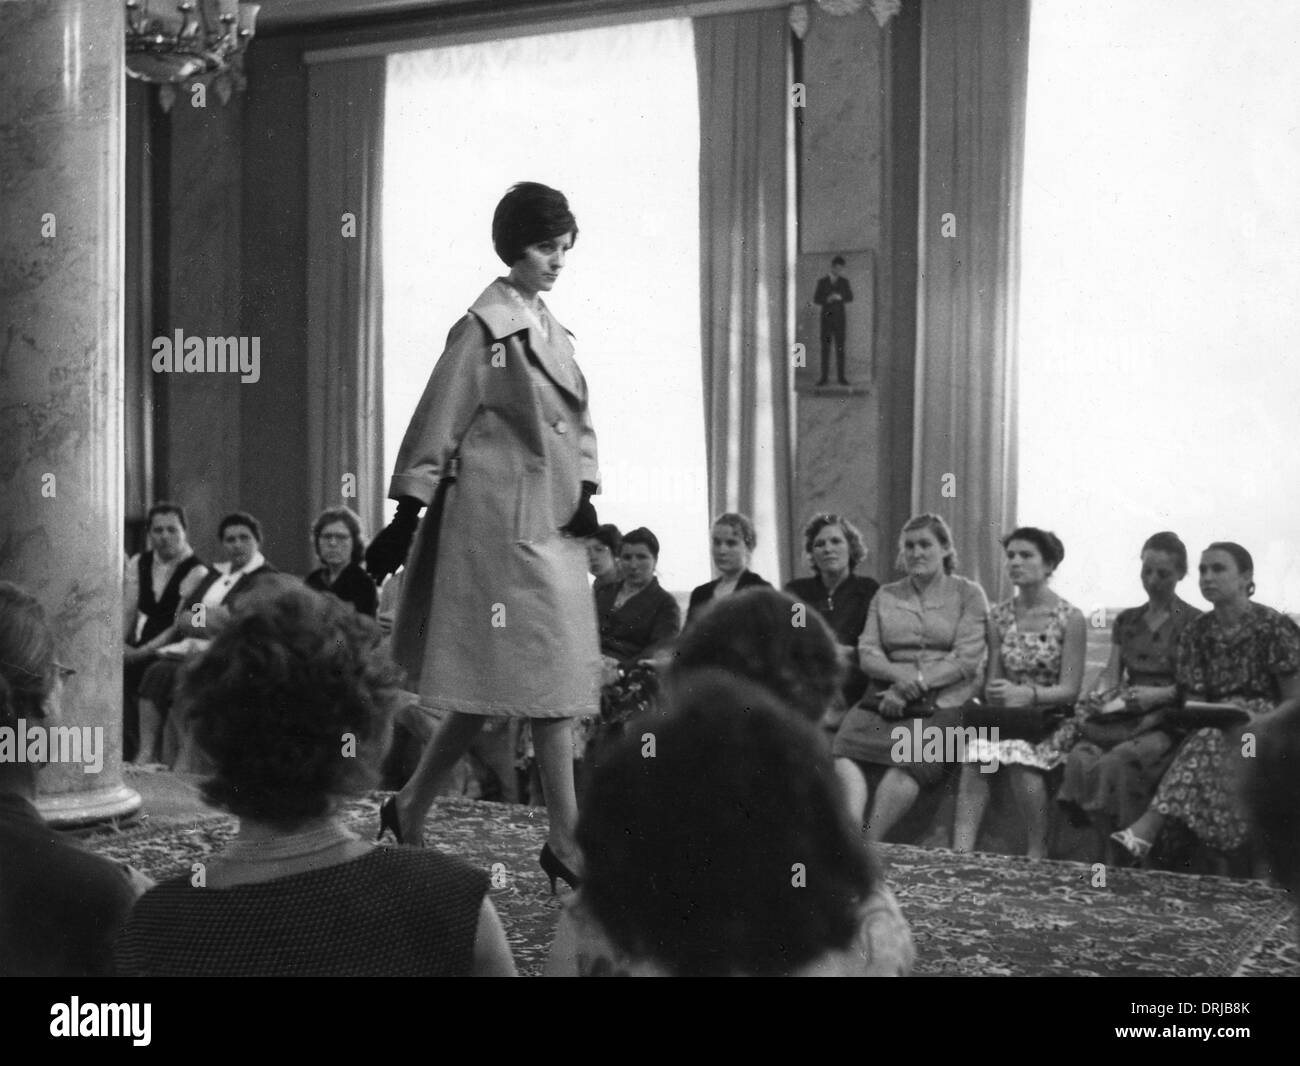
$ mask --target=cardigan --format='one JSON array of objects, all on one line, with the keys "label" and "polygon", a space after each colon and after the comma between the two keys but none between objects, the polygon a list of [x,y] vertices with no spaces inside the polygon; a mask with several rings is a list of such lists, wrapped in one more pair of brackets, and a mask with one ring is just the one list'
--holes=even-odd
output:
[{"label": "cardigan", "polygon": [[110,975],[113,937],[126,918],[138,893],[127,870],[68,841],[45,823],[33,805],[20,795],[0,794],[0,976],[89,977]]},{"label": "cardigan", "polygon": [[304,584],[317,591],[329,593],[350,604],[360,613],[375,618],[378,605],[378,591],[374,581],[366,571],[355,562],[351,562],[341,572],[333,584],[329,583],[328,570],[323,566],[307,576]]},{"label": "cardigan", "polygon": [[[721,578],[697,587],[691,592],[685,624],[689,625],[694,617],[712,600]],[[755,573],[747,570],[741,574],[734,591],[738,592],[750,587],[771,587],[770,583]]]},{"label": "cardigan", "polygon": [[115,953],[118,974],[134,976],[467,976],[472,972],[478,917],[488,885],[488,874],[437,850],[382,847],[354,860],[264,882],[224,888],[194,887],[189,873],[158,885],[140,899],[117,942]]},{"label": "cardigan", "polygon": [[660,586],[657,578],[652,577],[649,584],[616,609],[614,604],[622,582],[597,587],[594,597],[602,654],[619,660],[621,666],[629,666],[641,659],[650,657],[659,646],[677,635],[681,620],[680,608],[675,598]]}]

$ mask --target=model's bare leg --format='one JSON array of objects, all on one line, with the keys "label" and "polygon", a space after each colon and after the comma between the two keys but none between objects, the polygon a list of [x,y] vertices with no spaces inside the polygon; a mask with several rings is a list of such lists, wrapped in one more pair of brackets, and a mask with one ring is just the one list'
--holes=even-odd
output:
[{"label": "model's bare leg", "polygon": [[549,820],[548,842],[556,856],[576,874],[581,875],[583,866],[576,841],[576,829],[578,813],[573,771],[572,719],[563,718],[532,718],[529,722]]},{"label": "model's bare leg", "polygon": [[867,828],[867,839],[872,842],[881,842],[898,821],[910,811],[920,793],[920,785],[910,774],[898,769],[892,768],[887,770],[876,793]]},{"label": "model's bare leg", "polygon": [[404,842],[418,846],[422,843],[424,820],[444,780],[468,749],[486,721],[484,716],[455,712],[451,712],[423,750],[418,765],[408,781],[395,796],[395,804]]},{"label": "model's bare leg", "polygon": [[160,762],[160,743],[163,724],[162,716],[153,700],[142,697],[138,699],[139,717],[139,747],[134,763],[140,765],[146,765]]},{"label": "model's bare leg", "polygon": [[836,757],[834,765],[836,776],[840,783],[846,807],[852,824],[860,829],[863,823],[869,792],[865,776],[860,768],[853,760],[842,757]]},{"label": "model's bare leg", "polygon": [[990,792],[990,776],[980,772],[980,764],[967,762],[962,768],[954,825],[953,848],[964,853],[974,851],[983,817],[988,803]]},{"label": "model's bare leg", "polygon": [[1033,768],[1015,766],[1010,768],[1010,778],[1013,791],[1019,802],[1027,827],[1027,856],[1031,858],[1047,858],[1049,814],[1049,796],[1045,774]]}]

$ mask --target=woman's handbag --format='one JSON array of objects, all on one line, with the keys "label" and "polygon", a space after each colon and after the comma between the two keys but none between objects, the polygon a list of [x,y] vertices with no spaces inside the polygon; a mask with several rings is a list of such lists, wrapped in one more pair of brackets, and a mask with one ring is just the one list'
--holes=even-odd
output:
[{"label": "woman's handbag", "polygon": [[619,665],[617,677],[601,689],[600,719],[607,724],[621,723],[649,709],[653,704],[660,691],[659,678],[653,663],[641,662],[626,666]]},{"label": "woman's handbag", "polygon": [[1080,704],[1085,714],[1079,726],[1081,737],[1104,751],[1157,727],[1163,718],[1163,707],[1149,711],[1145,710],[1132,697],[1126,697],[1121,686],[1084,697]]},{"label": "woman's handbag", "polygon": [[[914,718],[926,718],[932,716],[938,708],[937,701],[941,690],[930,690],[922,696],[907,703],[899,719]],[[878,681],[874,681],[868,686],[858,705],[880,714],[880,702],[890,686]]]},{"label": "woman's handbag", "polygon": [[1037,742],[1046,739],[1062,721],[1074,713],[1071,705],[1060,706],[1034,705],[1023,707],[993,707],[979,697],[972,697],[963,707],[963,726],[989,730],[997,728],[1000,741],[1016,739]]}]

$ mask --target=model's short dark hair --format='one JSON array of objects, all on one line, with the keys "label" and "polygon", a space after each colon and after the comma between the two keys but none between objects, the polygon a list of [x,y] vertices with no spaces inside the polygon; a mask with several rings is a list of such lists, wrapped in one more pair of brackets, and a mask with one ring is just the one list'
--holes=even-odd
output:
[{"label": "model's short dark hair", "polygon": [[154,517],[161,514],[172,514],[176,516],[183,529],[188,530],[187,516],[183,506],[169,501],[158,501],[147,511],[146,528],[151,527]]},{"label": "model's short dark hair", "polygon": [[242,525],[248,528],[260,546],[262,539],[262,527],[256,518],[245,512],[233,512],[223,517],[219,523],[218,540],[223,539],[228,528],[238,525]]},{"label": "model's short dark hair", "polygon": [[510,188],[495,209],[492,225],[492,238],[495,251],[507,266],[511,266],[522,257],[528,246],[569,235],[576,243],[578,227],[564,194],[540,183],[521,182]]},{"label": "model's short dark hair", "polygon": [[866,558],[867,550],[861,533],[856,526],[840,515],[833,513],[821,513],[811,517],[804,530],[804,546],[809,564],[815,573],[818,569],[813,554],[813,545],[816,538],[827,526],[838,525],[843,530],[849,549],[849,571],[854,570],[856,566]]},{"label": "model's short dark hair", "polygon": [[723,525],[731,527],[739,535],[746,547],[751,551],[756,547],[757,541],[756,531],[750,518],[742,513],[734,512],[726,512],[718,516],[713,522],[713,526]]},{"label": "model's short dark hair", "polygon": [[660,553],[660,547],[658,539],[652,531],[645,527],[638,527],[624,535],[622,539],[623,546],[630,544],[640,544],[647,547],[657,561]]},{"label": "model's short dark hair", "polygon": [[599,525],[597,530],[587,539],[597,541],[607,547],[613,555],[617,556],[621,551],[622,542],[623,538],[617,526],[610,523]]},{"label": "model's short dark hair", "polygon": [[1045,562],[1054,570],[1064,558],[1065,550],[1062,542],[1053,532],[1033,527],[1019,527],[1004,537],[1001,543],[1004,550],[1012,540],[1022,540],[1033,544]]},{"label": "model's short dark hair", "polygon": [[1188,556],[1187,549],[1183,541],[1174,533],[1170,531],[1162,531],[1154,534],[1147,539],[1142,547],[1142,554],[1149,550],[1159,551],[1168,554],[1173,558],[1180,576],[1185,576],[1188,570]]},{"label": "model's short dark hair", "polygon": [[846,260],[841,256],[837,255],[831,259],[831,266],[842,266],[846,265]]},{"label": "model's short dark hair", "polygon": [[360,516],[353,510],[345,506],[338,506],[323,510],[313,524],[312,531],[313,545],[318,557],[320,556],[320,536],[326,526],[340,521],[347,527],[352,539],[351,563],[360,563],[364,555],[365,543]]},{"label": "model's short dark hair", "polygon": [[189,707],[196,742],[215,764],[215,775],[203,784],[204,799],[237,815],[288,827],[327,813],[334,799],[373,783],[373,763],[387,735],[388,714],[402,674],[380,648],[382,635],[376,623],[336,597],[319,595],[289,577],[274,575],[242,601],[231,621],[182,675],[182,699]]},{"label": "model's short dark hair", "polygon": [[677,641],[667,679],[670,688],[688,671],[704,668],[720,668],[763,685],[810,722],[819,720],[838,695],[844,669],[832,631],[816,611],[774,588],[751,588],[710,602],[690,623]]},{"label": "model's short dark hair", "polygon": [[[795,971],[828,952],[849,947],[859,926],[861,905],[873,889],[873,865],[858,829],[850,824],[829,753],[818,732],[764,688],[712,670],[685,677],[664,710],[600,760],[584,800],[576,835],[588,863],[580,900],[610,941],[626,956],[653,961],[675,976],[780,975]],[[654,732],[655,758],[643,758],[641,732]],[[807,878],[804,887],[792,888],[793,865],[801,864]]]}]

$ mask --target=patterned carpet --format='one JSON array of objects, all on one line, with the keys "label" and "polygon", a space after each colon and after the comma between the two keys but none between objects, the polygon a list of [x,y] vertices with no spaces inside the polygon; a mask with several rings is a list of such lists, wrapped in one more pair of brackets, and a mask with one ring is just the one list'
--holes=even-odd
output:
[{"label": "patterned carpet", "polygon": [[[1107,870],[1105,886],[1094,886],[1093,869],[1085,865],[989,855],[960,856],[944,850],[889,844],[881,849],[890,880],[913,930],[917,951],[916,974],[937,976],[1054,975],[1149,976],[1300,975],[1294,915],[1287,895],[1258,882],[1147,871]],[[494,872],[493,898],[505,925],[520,974],[537,976],[542,971],[561,905],[535,861],[546,835],[544,810],[449,798],[440,800],[427,826],[427,842]],[[167,824],[146,824],[122,833],[101,833],[85,840],[95,852],[133,865],[156,879],[188,874],[189,864],[224,846],[234,833],[234,820],[216,813]],[[386,794],[375,793],[350,803],[346,818],[356,831],[370,836],[378,826],[378,806]]]}]

